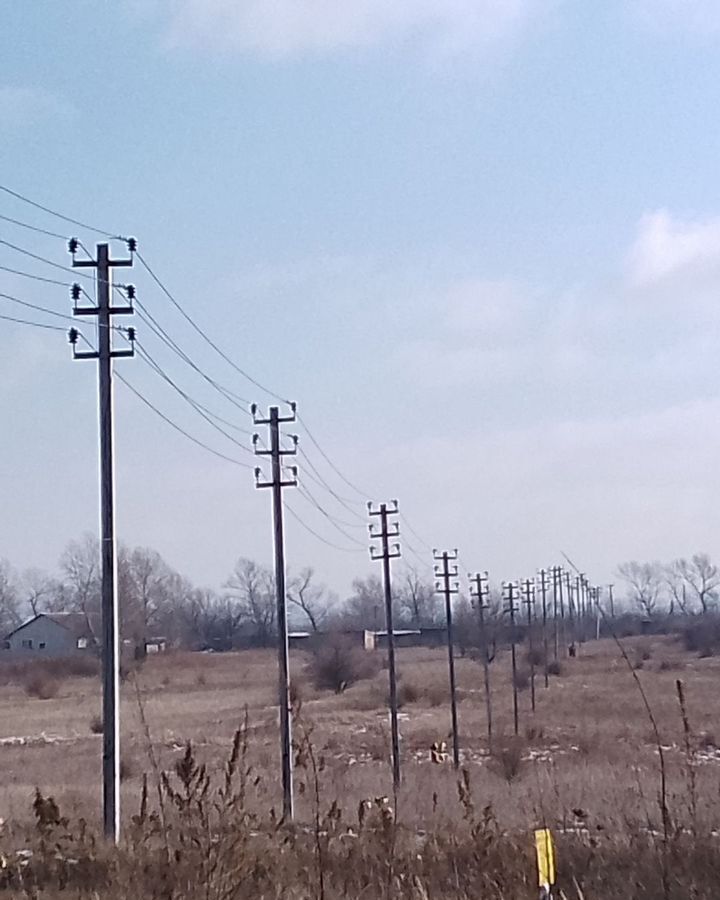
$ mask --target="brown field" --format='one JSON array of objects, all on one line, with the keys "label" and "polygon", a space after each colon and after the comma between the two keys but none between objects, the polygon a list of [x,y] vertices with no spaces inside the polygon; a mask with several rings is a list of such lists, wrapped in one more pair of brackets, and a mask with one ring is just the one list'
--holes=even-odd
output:
[{"label": "brown field", "polygon": [[[537,713],[531,715],[529,688],[520,693],[520,742],[513,744],[509,652],[503,650],[491,667],[497,752],[488,755],[481,666],[469,658],[457,658],[462,767],[467,771],[476,809],[490,808],[501,831],[528,847],[532,829],[548,825],[561,840],[565,834],[589,847],[646,836],[651,850],[663,836],[659,755],[655,735],[630,666],[612,640],[585,643],[577,659],[562,661],[563,672],[544,689],[542,667],[537,668]],[[308,736],[319,768],[320,810],[328,810],[335,800],[349,828],[356,827],[358,803],[364,799],[389,794],[397,823],[416,834],[450,832],[468,818],[467,805],[458,799],[458,777],[450,762],[437,766],[430,761],[429,747],[437,739],[450,740],[446,656],[443,650],[402,649],[397,652],[401,680],[414,698],[401,709],[403,785],[393,801],[389,756],[386,670],[338,695],[314,690],[306,672],[307,659],[303,653],[292,654],[293,680],[302,699],[296,736]],[[244,804],[257,818],[272,821],[280,808],[275,658],[269,651],[212,655],[177,653],[152,658],[123,684],[122,716],[124,821],[138,812],[144,773],[154,785],[157,773],[149,761],[148,731],[159,769],[172,770],[191,740],[196,758],[220,775],[234,734],[248,713],[247,765],[253,770]],[[101,737],[92,731],[100,709],[99,686],[95,678],[71,677],[57,681],[48,700],[27,695],[27,675],[11,680],[6,673],[0,686],[0,816],[9,824],[31,822],[34,789],[54,797],[64,815],[98,825]],[[687,655],[674,637],[658,636],[622,641],[657,722],[666,765],[666,802],[674,832],[713,835],[719,828],[720,751],[715,741],[720,715],[720,660]],[[316,785],[306,764],[296,771],[297,818],[312,828]],[[686,737],[676,687],[678,678],[684,683],[691,734]],[[532,880],[532,856],[525,854],[523,884]],[[653,898],[653,892],[626,895]],[[141,725],[140,705],[148,727]]]}]

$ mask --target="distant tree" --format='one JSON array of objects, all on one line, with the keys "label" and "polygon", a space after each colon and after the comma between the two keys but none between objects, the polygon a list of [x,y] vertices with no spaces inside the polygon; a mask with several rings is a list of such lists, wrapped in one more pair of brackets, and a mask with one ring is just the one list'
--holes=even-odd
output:
[{"label": "distant tree", "polygon": [[290,580],[287,592],[287,600],[304,614],[313,632],[318,632],[323,625],[329,618],[337,601],[336,597],[327,591],[324,585],[312,583],[315,571],[311,568],[305,568],[296,576]]},{"label": "distant tree", "polygon": [[60,565],[64,578],[63,600],[68,611],[83,612],[87,617],[100,611],[100,556],[99,541],[92,535],[86,534],[79,540],[70,541],[61,556]]},{"label": "distant tree", "polygon": [[416,569],[412,567],[408,567],[397,585],[397,601],[400,609],[403,622],[413,628],[425,627],[437,623],[441,617],[441,597],[436,593],[433,581],[421,577]]},{"label": "distant tree", "polygon": [[123,616],[124,632],[133,635],[139,647],[143,648],[145,643],[153,631],[159,631],[163,623],[168,620],[167,614],[172,606],[174,589],[177,585],[179,576],[173,571],[156,551],[146,547],[139,547],[129,550],[124,547],[119,555],[118,568],[122,584],[121,601]]},{"label": "distant tree", "polygon": [[630,599],[638,606],[645,616],[650,617],[656,612],[663,582],[663,569],[658,563],[641,563],[634,561],[622,563],[618,568],[618,575],[628,586],[630,593]]},{"label": "distant tree", "polygon": [[684,616],[688,611],[688,600],[685,582],[678,568],[678,561],[675,561],[662,567],[663,581],[669,597],[669,612],[672,616],[677,610]]},{"label": "distant tree", "polygon": [[238,560],[232,574],[225,584],[227,605],[226,614],[234,629],[242,623],[250,626],[259,642],[264,645],[271,644],[276,632],[276,601],[274,589],[274,580],[268,569],[249,559],[242,558]]},{"label": "distant tree", "polygon": [[12,631],[21,621],[20,605],[14,572],[8,561],[0,558],[0,639]]},{"label": "distant tree", "polygon": [[[344,602],[341,616],[343,624],[348,627],[375,630],[383,629],[385,624],[385,605],[383,585],[379,577],[372,575],[365,578],[357,578],[352,582],[353,594]],[[397,608],[398,622],[401,609]]]},{"label": "distant tree", "polygon": [[37,568],[31,568],[23,572],[20,579],[19,588],[20,595],[33,616],[52,609],[57,598],[61,592],[59,583],[45,572]]},{"label": "distant tree", "polygon": [[718,596],[718,588],[720,584],[720,571],[716,565],[712,563],[708,554],[695,554],[690,560],[680,559],[676,562],[677,571],[692,594],[697,599],[703,613],[707,613],[716,605]]}]

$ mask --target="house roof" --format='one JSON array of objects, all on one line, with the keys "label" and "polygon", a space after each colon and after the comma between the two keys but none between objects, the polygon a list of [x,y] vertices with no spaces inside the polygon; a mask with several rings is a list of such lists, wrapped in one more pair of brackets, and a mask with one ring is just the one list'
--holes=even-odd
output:
[{"label": "house roof", "polygon": [[77,638],[85,638],[92,639],[94,636],[92,630],[95,626],[95,622],[91,620],[89,627],[88,620],[96,617],[86,617],[84,613],[68,612],[54,612],[52,613],[41,613],[32,617],[6,635],[6,640],[31,624],[41,619],[47,619],[70,632]]}]

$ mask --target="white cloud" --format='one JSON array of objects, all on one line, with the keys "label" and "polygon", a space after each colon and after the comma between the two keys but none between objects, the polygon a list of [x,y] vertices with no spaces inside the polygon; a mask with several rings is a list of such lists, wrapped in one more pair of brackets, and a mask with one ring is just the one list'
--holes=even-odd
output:
[{"label": "white cloud", "polygon": [[273,57],[293,56],[309,53],[325,54],[339,49],[365,47],[410,39],[428,40],[444,49],[481,45],[503,39],[517,31],[536,13],[555,6],[558,0],[183,0],[165,6],[170,15],[169,37],[171,42],[179,44],[199,44],[248,51]]},{"label": "white cloud", "polygon": [[58,95],[40,88],[17,86],[0,86],[0,125],[6,127],[16,125],[27,125],[48,117],[75,115],[75,109],[71,103]]},{"label": "white cloud", "polygon": [[675,218],[664,209],[645,215],[640,222],[636,239],[629,255],[629,272],[631,283],[637,287],[652,286],[679,275],[686,277],[720,273],[720,217],[694,221],[685,221]]}]

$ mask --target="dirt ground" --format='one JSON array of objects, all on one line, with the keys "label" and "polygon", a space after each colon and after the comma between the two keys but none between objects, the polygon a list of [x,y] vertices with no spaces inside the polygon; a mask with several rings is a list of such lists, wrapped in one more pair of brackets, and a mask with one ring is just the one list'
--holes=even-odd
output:
[{"label": "dirt ground", "polygon": [[[659,829],[660,753],[638,684],[642,685],[659,731],[667,772],[668,806],[677,821],[688,815],[693,790],[697,798],[698,814],[711,828],[718,828],[715,800],[720,782],[720,751],[714,737],[720,714],[720,659],[688,655],[673,636],[623,640],[627,660],[610,639],[584,644],[577,659],[562,659],[562,675],[551,676],[546,689],[541,666],[536,676],[536,712],[530,712],[530,688],[520,692],[520,741],[511,741],[513,717],[509,651],[501,651],[491,667],[495,735],[493,755],[488,752],[482,670],[477,660],[457,658],[461,755],[478,798],[492,806],[499,821],[508,827],[529,828],[544,824],[567,828],[620,829],[630,821]],[[160,768],[171,767],[189,740],[209,767],[221,767],[234,732],[248,713],[254,801],[266,810],[280,807],[275,657],[270,650],[222,654],[170,653],[152,658],[122,685],[123,804],[125,818],[136,812],[144,772],[153,777],[148,735]],[[99,685],[95,677],[62,679],[52,699],[29,697],[26,683],[5,680],[0,686],[0,818],[23,820],[30,817],[35,787],[57,799],[61,809],[97,822],[100,809],[101,736],[95,733],[100,709]],[[354,809],[363,798],[392,793],[386,670],[338,695],[314,690],[307,672],[308,656],[292,653],[293,680],[303,700],[295,734],[307,734],[321,762],[323,799]],[[403,785],[397,798],[399,816],[421,829],[435,816],[458,816],[457,777],[450,761],[437,765],[430,761],[430,744],[450,739],[446,651],[409,648],[397,651],[401,683],[413,699],[401,708]],[[676,686],[678,678],[684,683],[691,732],[687,749]],[[301,768],[296,775],[299,816],[306,815],[307,772]],[[689,790],[690,767],[697,783]]]}]

